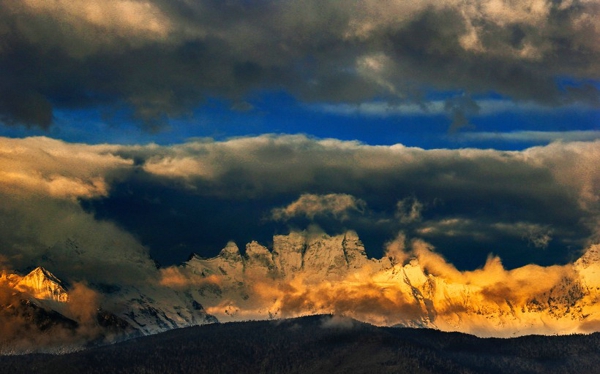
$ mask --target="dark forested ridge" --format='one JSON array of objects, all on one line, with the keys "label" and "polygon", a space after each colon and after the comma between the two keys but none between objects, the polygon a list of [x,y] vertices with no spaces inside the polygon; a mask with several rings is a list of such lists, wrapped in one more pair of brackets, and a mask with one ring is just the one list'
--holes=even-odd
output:
[{"label": "dark forested ridge", "polygon": [[280,321],[262,321],[208,325],[176,330],[152,336],[142,337],[116,344],[64,355],[32,355],[0,357],[0,372],[13,374],[20,373],[231,373],[510,373],[514,372],[541,373],[597,373],[600,369],[600,334],[564,336],[532,336],[509,339],[483,339],[461,333],[446,333],[434,330],[376,327],[351,320],[325,316],[314,316]]}]

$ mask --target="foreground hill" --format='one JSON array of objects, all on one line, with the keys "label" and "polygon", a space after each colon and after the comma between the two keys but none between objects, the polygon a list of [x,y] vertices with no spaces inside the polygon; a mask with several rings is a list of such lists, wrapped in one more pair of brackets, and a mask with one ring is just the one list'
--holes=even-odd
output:
[{"label": "foreground hill", "polygon": [[26,373],[240,373],[490,373],[524,372],[533,373],[596,373],[600,364],[600,334],[563,336],[527,336],[513,339],[479,338],[470,335],[422,329],[376,327],[349,319],[327,316],[313,316],[287,320],[247,322],[207,325],[174,330],[157,335],[141,337],[125,342],[64,355],[32,355],[0,357],[0,371],[13,374]]}]

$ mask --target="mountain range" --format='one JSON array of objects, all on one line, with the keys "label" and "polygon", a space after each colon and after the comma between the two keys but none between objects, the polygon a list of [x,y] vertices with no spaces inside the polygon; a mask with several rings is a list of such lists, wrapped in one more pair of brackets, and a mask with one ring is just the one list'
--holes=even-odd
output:
[{"label": "mountain range", "polygon": [[378,325],[393,326],[427,327],[447,331],[459,331],[482,336],[516,336],[530,334],[564,334],[593,331],[600,326],[600,310],[597,305],[600,297],[600,246],[594,244],[574,263],[562,266],[543,267],[531,265],[511,270],[504,269],[499,258],[490,257],[483,268],[461,273],[423,242],[405,243],[401,237],[396,250],[390,249],[382,259],[368,258],[363,245],[355,232],[349,231],[341,235],[294,233],[274,237],[272,251],[254,241],[248,244],[243,255],[234,243],[229,243],[216,257],[207,259],[195,256],[178,268],[179,275],[188,280],[190,294],[202,301],[208,312],[222,321],[277,318],[328,313],[344,315]]},{"label": "mountain range", "polygon": [[[507,337],[536,334],[590,333],[600,328],[600,246],[593,245],[574,263],[562,266],[542,267],[533,265],[511,270],[504,269],[499,258],[490,257],[483,268],[472,271],[458,271],[425,243],[397,238],[381,259],[369,258],[356,232],[349,231],[340,235],[300,232],[274,236],[272,250],[256,242],[247,244],[243,253],[232,241],[214,258],[203,258],[195,254],[182,265],[158,269],[159,279],[127,285],[62,281],[47,269],[39,267],[24,275],[6,272],[0,274],[0,314],[14,327],[3,335],[11,337],[0,342],[1,353],[44,352],[68,351],[92,344],[110,343],[135,336],[154,334],[177,328],[221,322],[282,319],[307,315],[330,314],[349,317],[379,326],[416,327],[463,332],[483,337]],[[20,330],[38,333],[38,338],[23,339]]]}]

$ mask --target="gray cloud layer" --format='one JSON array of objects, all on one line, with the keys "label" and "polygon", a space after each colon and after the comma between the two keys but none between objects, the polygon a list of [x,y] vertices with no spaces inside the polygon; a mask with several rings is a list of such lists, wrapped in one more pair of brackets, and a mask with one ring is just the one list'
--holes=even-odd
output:
[{"label": "gray cloud layer", "polygon": [[374,0],[351,1],[319,0],[280,1],[148,0],[68,1],[0,0],[0,118],[4,122],[48,127],[53,121],[53,109],[100,105],[109,112],[132,107],[134,117],[153,127],[166,118],[185,114],[208,97],[224,97],[239,105],[249,91],[256,89],[284,89],[301,100],[355,103],[381,98],[394,102],[412,102],[424,104],[423,89],[462,90],[468,95],[448,101],[446,109],[459,122],[466,114],[478,111],[468,94],[494,91],[516,100],[533,101],[546,105],[562,105],[577,101],[598,106],[599,98],[597,86],[583,83],[561,88],[556,80],[566,77],[577,82],[599,79],[600,44],[599,3],[590,0],[532,1],[493,0],[397,1],[382,2]]}]

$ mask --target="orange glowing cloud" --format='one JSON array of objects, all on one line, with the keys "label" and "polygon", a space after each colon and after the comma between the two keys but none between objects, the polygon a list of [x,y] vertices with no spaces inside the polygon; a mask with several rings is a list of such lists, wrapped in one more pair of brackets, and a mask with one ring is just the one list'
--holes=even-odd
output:
[{"label": "orange glowing cloud", "polygon": [[[354,232],[332,237],[322,234],[315,236],[307,232],[294,232],[287,236],[276,236],[272,252],[256,243],[249,244],[243,256],[234,244],[228,245],[219,256],[211,259],[194,258],[181,267],[173,267],[163,270],[163,280],[167,284],[196,293],[209,312],[224,321],[289,317],[324,313],[350,317],[379,325],[423,326],[452,331],[462,331],[484,336],[509,336],[533,333],[569,333],[589,330],[600,312],[596,304],[600,294],[590,287],[585,288],[583,280],[599,271],[600,263],[589,268],[582,267],[581,262],[569,265],[544,267],[531,265],[506,271],[498,257],[490,257],[483,268],[472,271],[460,271],[450,264],[427,243],[421,240],[407,241],[403,233],[388,244],[386,255],[381,259],[368,259],[362,250],[360,241]],[[301,267],[292,267],[283,259],[289,259],[295,248],[304,248]],[[261,261],[253,260],[253,253],[262,253]],[[339,264],[335,253],[341,253],[345,262]],[[338,271],[323,271],[329,266],[338,266]],[[596,252],[590,250],[588,256]]]}]

